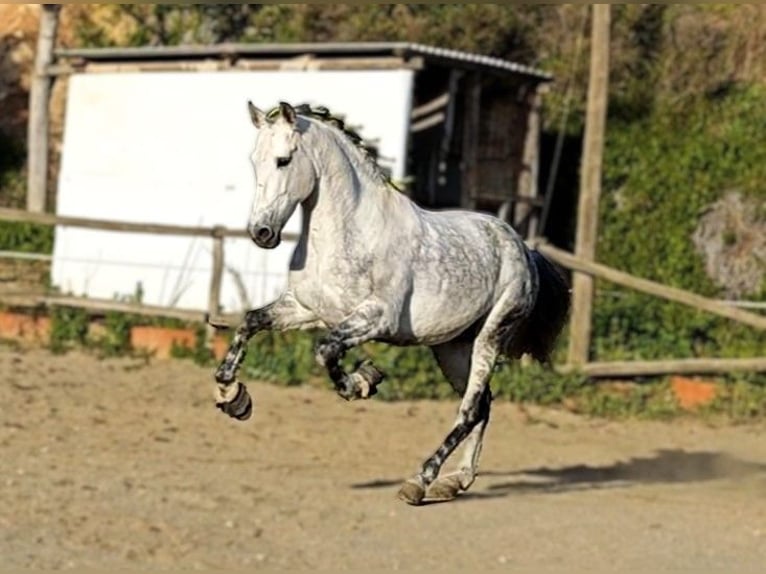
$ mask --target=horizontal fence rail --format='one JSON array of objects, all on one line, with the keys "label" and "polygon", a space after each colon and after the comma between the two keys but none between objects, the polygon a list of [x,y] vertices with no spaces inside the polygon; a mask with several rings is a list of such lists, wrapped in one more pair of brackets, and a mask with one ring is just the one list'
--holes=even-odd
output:
[{"label": "horizontal fence rail", "polygon": [[677,359],[644,361],[640,360],[605,362],[591,362],[580,365],[562,365],[556,367],[556,371],[564,374],[578,372],[591,378],[610,378],[653,376],[676,374],[724,374],[736,371],[759,372],[766,372],[766,358],[694,358],[692,359]]},{"label": "horizontal fence rail", "polygon": [[87,311],[99,313],[104,312],[116,312],[155,317],[173,318],[191,322],[202,322],[205,318],[206,312],[189,309],[171,308],[105,299],[71,296],[43,295],[9,294],[3,294],[2,303],[11,307],[76,307]]},{"label": "horizontal fence rail", "polygon": [[694,293],[634,276],[599,263],[595,263],[571,254],[563,250],[542,243],[535,246],[539,251],[557,263],[571,270],[578,271],[627,287],[655,296],[727,318],[766,331],[766,317],[755,314],[735,307],[731,305],[701,296]]},{"label": "horizontal fence rail", "polygon": [[[145,223],[138,223],[55,215],[44,213],[36,213],[5,208],[0,208],[0,221],[31,223],[45,225],[57,225],[108,231],[157,234],[162,235],[248,238],[249,236],[245,229],[233,229],[222,226],[207,226],[209,227]],[[300,235],[293,233],[284,233],[282,238],[290,240],[297,240]]]}]

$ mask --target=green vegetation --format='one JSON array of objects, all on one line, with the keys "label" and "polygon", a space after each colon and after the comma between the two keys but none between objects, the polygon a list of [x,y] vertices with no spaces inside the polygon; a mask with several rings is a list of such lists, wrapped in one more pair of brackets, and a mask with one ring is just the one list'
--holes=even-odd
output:
[{"label": "green vegetation", "polygon": [[[181,346],[174,343],[171,349],[171,356],[180,359],[189,359],[198,364],[210,366],[214,364],[212,352],[206,345],[206,331],[203,325],[199,324],[194,327],[195,335],[195,344],[190,348],[185,346]],[[169,324],[160,322],[161,326],[170,326]],[[173,320],[172,324],[177,322]]]},{"label": "green vegetation", "polygon": [[[585,415],[617,419],[628,418],[661,419],[692,415],[678,407],[667,379],[595,383],[576,373],[562,375],[538,364],[523,366],[515,364],[499,364],[493,377],[492,387],[495,399],[560,408]],[[344,362],[348,369],[357,361],[369,357],[386,375],[375,400],[451,399],[457,402],[458,396],[442,375],[429,350],[422,348],[405,348],[369,343],[349,353]],[[319,334],[302,332],[272,333],[259,333],[250,344],[241,372],[244,380],[264,380],[275,384],[289,386],[309,383],[330,390],[331,385],[325,371],[315,363],[313,350]],[[78,349],[94,352],[100,358],[127,355],[149,358],[149,354],[131,349],[129,335],[131,326],[142,324],[172,327],[187,326],[175,320],[141,318],[130,314],[109,313],[94,331],[85,311],[71,308],[55,308],[52,314],[50,348],[57,353]],[[709,419],[721,418],[731,421],[746,421],[766,416],[766,386],[762,378],[752,375],[741,375],[720,381],[717,399],[696,414]],[[193,348],[175,347],[170,354],[175,358],[191,360],[212,370],[216,363],[205,343],[205,328],[198,324],[196,342]]]},{"label": "green vegetation", "polygon": [[[457,395],[441,373],[431,351],[424,347],[398,347],[376,343],[371,343],[349,352],[343,363],[350,369],[356,362],[370,358],[387,376],[378,390],[380,399],[386,400],[455,398]],[[322,385],[330,386],[325,370],[318,365],[314,358],[314,349],[319,333],[291,332],[281,333],[268,332],[258,334],[250,345],[242,369],[244,377],[265,380],[284,385],[297,385],[313,379],[320,379]],[[517,365],[499,365],[493,379],[493,392],[496,397],[515,401],[549,405],[560,404],[563,399],[578,393],[586,387],[586,379],[578,375],[561,376],[536,364],[523,368]]]},{"label": "green vegetation", "polygon": [[[26,177],[24,168],[25,150],[23,145],[5,132],[0,129],[0,207],[22,208],[25,203]],[[53,248],[53,227],[13,222],[0,222],[0,251],[11,251],[27,253],[51,253]],[[48,263],[36,261],[0,259],[0,281],[10,284],[14,282],[39,282],[47,284],[49,280]],[[3,83],[0,77],[0,86]]]},{"label": "green vegetation", "polygon": [[535,6],[523,9],[513,6],[489,4],[443,5],[350,5],[346,4],[314,5],[209,4],[205,5],[126,4],[77,11],[77,35],[84,46],[204,44],[227,42],[402,41],[415,41],[526,59],[533,56],[529,40],[543,12]]},{"label": "green vegetation", "polygon": [[[759,87],[733,91],[720,98],[702,98],[686,103],[682,109],[669,106],[655,112],[643,121],[609,127],[604,178],[605,194],[601,209],[598,258],[605,263],[637,275],[713,297],[720,296],[720,291],[706,275],[702,257],[693,246],[692,235],[706,207],[732,189],[761,205],[766,205],[766,147],[762,144],[766,126],[766,90]],[[718,356],[727,357],[756,356],[766,348],[766,333],[678,305],[601,283],[595,310],[595,356],[600,359]],[[765,300],[766,281],[762,290],[749,296],[754,300]]]},{"label": "green vegetation", "polygon": [[[21,207],[25,201],[26,180],[23,168],[25,157],[25,150],[23,146],[4,133],[0,132],[0,207]],[[17,251],[31,253],[51,253],[53,244],[53,229],[48,226],[11,222],[0,222],[0,250]]]},{"label": "green vegetation", "polygon": [[[646,380],[627,383],[593,383],[577,373],[562,375],[538,364],[523,367],[517,364],[498,366],[492,384],[495,399],[565,408],[584,415],[611,418],[628,418],[664,419],[691,415],[678,406],[666,379]],[[378,400],[428,399],[457,399],[457,395],[441,374],[430,352],[423,348],[402,348],[376,344],[369,344],[347,356],[344,363],[349,367],[362,358],[370,358],[387,376],[379,388]],[[260,379],[283,385],[296,385],[310,381],[329,389],[331,385],[324,371],[314,362],[313,351],[317,334],[299,332],[282,333],[259,333],[252,342],[241,371],[246,379]],[[739,376],[721,381],[719,396],[712,404],[700,410],[699,415],[712,418],[723,416],[729,420],[745,421],[766,415],[766,385],[758,376]]]},{"label": "green vegetation", "polygon": [[[189,326],[186,322],[171,318],[147,317],[135,314],[109,311],[99,320],[91,320],[89,313],[85,310],[71,307],[54,307],[51,311],[51,327],[49,347],[54,353],[62,353],[75,348],[94,352],[101,358],[129,355],[150,356],[146,353],[133,348],[131,344],[131,329],[135,326],[153,326],[171,328],[185,328]],[[201,325],[195,325],[195,345],[190,348],[174,344],[170,355],[176,358],[190,359],[199,364],[212,365],[212,354],[205,344],[205,328]]]},{"label": "green vegetation", "polygon": [[50,347],[53,352],[60,353],[75,347],[85,345],[88,341],[88,332],[89,318],[87,312],[80,309],[64,307],[55,307],[51,313]]},{"label": "green vegetation", "polygon": [[766,416],[766,383],[763,377],[757,377],[750,375],[742,375],[734,377],[730,377],[723,386],[723,390],[712,404],[705,410],[705,414],[716,415],[723,415],[731,420],[742,421],[752,419],[761,419]]},{"label": "green vegetation", "polygon": [[29,223],[13,222],[2,222],[0,225],[0,250],[4,250],[28,253],[39,253],[48,254],[52,253],[53,245],[53,227],[49,226]]}]

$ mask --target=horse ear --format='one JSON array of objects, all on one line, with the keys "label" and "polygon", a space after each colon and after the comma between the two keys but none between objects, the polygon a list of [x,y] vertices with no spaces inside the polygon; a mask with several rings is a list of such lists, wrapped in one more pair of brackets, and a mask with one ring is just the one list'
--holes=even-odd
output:
[{"label": "horse ear", "polygon": [[266,114],[260,109],[253,105],[251,101],[248,101],[248,107],[252,122],[257,128],[261,128],[266,124],[267,118]]},{"label": "horse ear", "polygon": [[297,119],[295,109],[288,103],[284,102],[280,102],[279,105],[280,111],[280,115],[290,124],[295,124]]}]

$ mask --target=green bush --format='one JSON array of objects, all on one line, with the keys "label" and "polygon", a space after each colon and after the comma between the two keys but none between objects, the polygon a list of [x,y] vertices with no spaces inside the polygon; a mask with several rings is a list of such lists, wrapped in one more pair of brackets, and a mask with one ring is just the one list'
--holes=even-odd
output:
[{"label": "green bush", "polygon": [[200,365],[212,365],[213,361],[213,354],[206,344],[206,329],[204,325],[198,324],[195,328],[195,344],[191,348],[179,345],[174,342],[171,349],[171,356],[175,358],[185,358],[190,359]]},{"label": "green bush", "polygon": [[242,368],[242,372],[246,377],[266,380],[289,386],[300,384],[317,375],[319,371],[313,360],[313,347],[315,339],[315,335],[311,333],[293,332],[282,333],[270,332],[258,333],[248,347],[246,356]]},{"label": "green bush", "polygon": [[28,253],[41,253],[48,254],[52,253],[53,243],[53,227],[51,226],[28,223],[14,222],[2,222],[0,225],[0,250],[14,251]]},{"label": "green bush", "polygon": [[588,380],[581,375],[574,373],[565,375],[559,374],[551,369],[536,363],[526,366],[514,362],[506,365],[500,365],[497,369],[492,381],[493,396],[503,398],[516,402],[527,402],[544,405],[557,405],[566,399],[580,394],[588,387]]},{"label": "green bush", "polygon": [[[562,375],[536,363],[526,366],[515,363],[497,365],[491,384],[495,399],[549,406],[564,406],[581,414],[614,418],[633,416],[652,418],[666,418],[680,413],[666,383],[637,385],[627,385],[628,389],[616,393],[607,386],[592,383],[585,377],[577,373]],[[442,375],[430,351],[423,347],[398,347],[381,344],[367,344],[361,350],[351,351],[344,361],[345,368],[351,368],[356,360],[369,357],[387,376],[379,387],[376,399],[388,401],[422,399],[448,399],[459,400],[459,396]],[[332,385],[324,369],[318,366],[314,359],[313,349],[319,334],[300,332],[276,333],[259,333],[251,343],[242,368],[243,378],[265,380],[284,385],[296,385],[312,380],[330,390]]]},{"label": "green bush", "polygon": [[734,421],[762,418],[766,415],[766,378],[752,375],[740,375],[732,377],[722,385],[722,390],[718,395],[713,403],[706,408],[708,414],[722,414]]},{"label": "green bush", "polygon": [[[345,367],[350,370],[356,361],[371,359],[378,368],[386,374],[385,382],[377,389],[381,400],[425,399],[440,399],[458,396],[443,376],[430,350],[425,347],[400,347],[374,343],[350,351],[344,360]],[[318,377],[329,389],[331,385],[324,369],[317,364],[314,357],[314,348],[320,334],[301,332],[266,332],[257,334],[249,346],[242,368],[243,377],[266,380],[285,385],[297,385]],[[524,401],[549,405],[560,403],[562,399],[580,392],[586,385],[586,379],[578,375],[563,376],[536,364],[525,368],[515,365],[499,365],[493,378],[492,388],[495,396],[516,401]]]},{"label": "green bush", "polygon": [[90,343],[97,347],[101,353],[107,356],[116,356],[128,353],[132,351],[130,335],[132,327],[137,324],[139,318],[135,315],[117,312],[107,312],[104,318],[104,335],[96,341]]},{"label": "green bush", "polygon": [[[729,191],[736,190],[766,206],[766,147],[762,144],[766,129],[766,90],[754,87],[713,98],[702,98],[686,102],[683,108],[669,106],[657,110],[647,119],[629,124],[610,126],[605,152],[604,195],[601,210],[598,257],[604,263],[636,275],[712,297],[718,296],[720,291],[705,274],[703,260],[692,243],[692,234],[704,209]],[[758,355],[766,346],[766,333],[679,305],[599,282],[594,317],[594,354],[597,359],[649,358],[711,356],[733,357]],[[763,300],[766,291],[751,297]]]},{"label": "green bush", "polygon": [[88,314],[85,310],[68,307],[54,307],[51,312],[50,348],[54,352],[59,353],[76,346],[82,346],[86,344],[88,339],[88,332],[89,318]]},{"label": "green bush", "polygon": [[[562,375],[538,364],[523,366],[515,363],[498,365],[491,384],[495,399],[549,406],[560,406],[585,415],[613,418],[667,418],[682,414],[666,380],[654,383],[595,384],[577,373]],[[379,388],[378,400],[449,399],[456,401],[460,398],[444,378],[429,350],[422,347],[397,347],[380,344],[367,344],[362,349],[352,350],[344,361],[349,369],[355,361],[370,357],[387,376]],[[296,385],[312,382],[329,390],[332,386],[325,370],[316,364],[313,351],[319,333],[293,332],[282,333],[266,332],[256,336],[249,346],[242,370],[243,380],[264,380],[283,385]],[[135,324],[180,325],[180,321],[155,318],[148,320],[132,314],[108,313],[103,323],[103,333],[96,339],[89,337],[87,312],[74,308],[54,308],[52,316],[51,347],[54,352],[63,352],[73,348],[91,349],[101,357],[133,353],[129,339],[130,328]],[[749,420],[766,415],[766,383],[756,375],[741,375],[722,382],[716,401],[701,412],[706,416],[724,416],[731,420]],[[193,349],[177,347],[172,350],[172,357],[189,359],[212,369],[216,364],[205,344],[205,328],[200,324],[197,329],[197,343]]]}]

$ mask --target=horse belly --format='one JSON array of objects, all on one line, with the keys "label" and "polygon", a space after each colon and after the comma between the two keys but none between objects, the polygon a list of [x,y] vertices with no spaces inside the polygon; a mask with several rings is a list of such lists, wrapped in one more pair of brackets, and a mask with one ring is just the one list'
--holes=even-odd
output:
[{"label": "horse belly", "polygon": [[414,291],[408,310],[409,318],[409,324],[413,341],[423,344],[432,345],[451,340],[467,329],[488,313],[492,306],[492,299],[488,290],[482,289],[457,289]]}]

